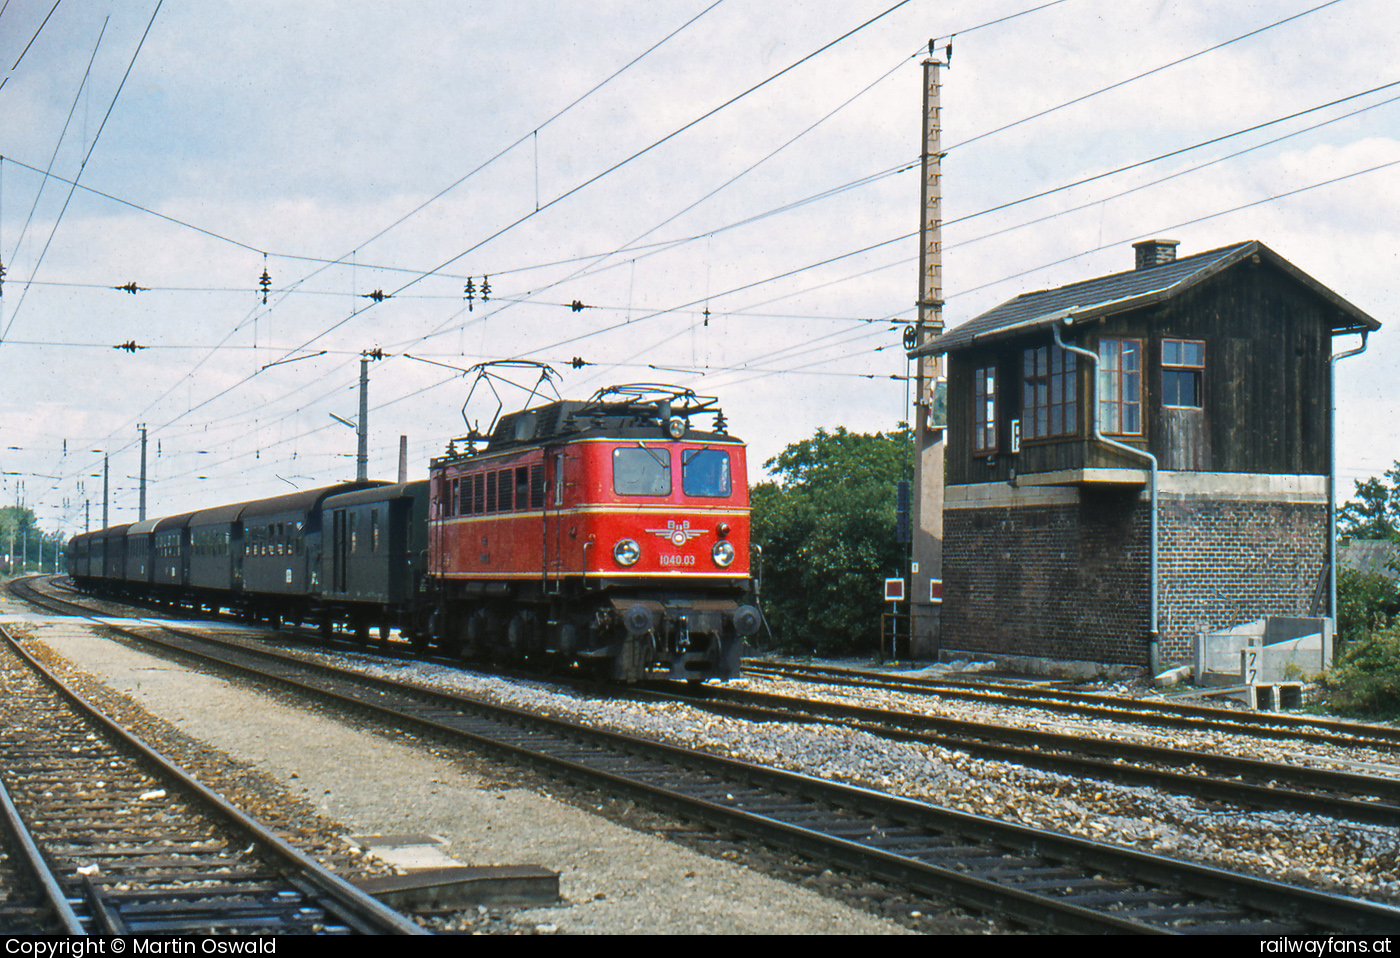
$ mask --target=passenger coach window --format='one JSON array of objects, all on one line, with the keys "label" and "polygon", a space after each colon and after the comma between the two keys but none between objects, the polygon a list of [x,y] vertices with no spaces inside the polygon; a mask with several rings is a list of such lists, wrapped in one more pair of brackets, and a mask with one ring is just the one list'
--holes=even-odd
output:
[{"label": "passenger coach window", "polygon": [[614,479],[614,491],[620,495],[645,495],[649,496],[670,495],[671,485],[669,449],[629,448],[618,448],[613,451]]},{"label": "passenger coach window", "polygon": [[728,497],[731,492],[730,460],[727,451],[707,449],[682,451],[682,467],[683,489],[686,496],[711,497]]}]

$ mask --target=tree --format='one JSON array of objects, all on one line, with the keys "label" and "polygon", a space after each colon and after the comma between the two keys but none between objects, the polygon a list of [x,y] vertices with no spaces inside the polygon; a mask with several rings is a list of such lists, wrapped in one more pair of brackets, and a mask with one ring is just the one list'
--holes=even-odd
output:
[{"label": "tree", "polygon": [[1364,482],[1356,482],[1356,495],[1338,510],[1338,531],[1342,535],[1357,539],[1390,539],[1400,541],[1400,460],[1384,474],[1384,478],[1372,477]]},{"label": "tree", "polygon": [[11,557],[9,562],[0,561],[0,572],[15,574],[25,570],[20,570],[21,558],[27,556],[28,562],[27,570],[38,570],[41,551],[51,566],[56,542],[61,536],[45,533],[38,528],[37,521],[31,509],[15,506],[0,507],[0,560],[7,556]]},{"label": "tree", "polygon": [[794,443],[764,465],[774,479],[751,489],[753,539],[762,549],[762,597],[769,623],[780,646],[830,654],[873,650],[878,643],[883,602],[879,585],[884,577],[902,574],[907,548],[895,541],[895,506],[897,482],[912,479],[912,439],[907,427],[891,434],[855,434],[839,427],[832,433],[820,429],[813,438]]}]

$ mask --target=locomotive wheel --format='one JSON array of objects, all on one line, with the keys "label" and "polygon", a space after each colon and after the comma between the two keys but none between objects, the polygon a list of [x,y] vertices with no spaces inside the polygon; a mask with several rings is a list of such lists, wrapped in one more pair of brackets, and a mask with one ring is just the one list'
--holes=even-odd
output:
[{"label": "locomotive wheel", "polygon": [[334,620],[330,615],[326,615],[322,619],[319,627],[321,636],[326,639],[332,638],[334,633]]},{"label": "locomotive wheel", "polygon": [[533,613],[526,611],[516,612],[509,622],[506,632],[506,649],[509,656],[514,662],[519,662],[533,655],[538,651],[535,647]]},{"label": "locomotive wheel", "polygon": [[391,625],[386,621],[381,621],[378,627],[379,641],[380,648],[387,651],[390,647],[390,637],[392,629]]},{"label": "locomotive wheel", "polygon": [[460,644],[456,636],[452,634],[452,622],[445,611],[439,608],[435,608],[428,614],[425,627],[418,629],[416,635],[422,638],[424,642],[433,641],[445,654],[456,655],[459,650]]},{"label": "locomotive wheel", "polygon": [[465,641],[461,651],[462,658],[474,658],[482,654],[488,644],[488,628],[489,622],[488,615],[485,609],[477,609],[467,618],[463,631]]},{"label": "locomotive wheel", "polygon": [[368,644],[370,625],[369,621],[364,618],[356,618],[354,626],[354,635],[356,643],[363,646]]}]

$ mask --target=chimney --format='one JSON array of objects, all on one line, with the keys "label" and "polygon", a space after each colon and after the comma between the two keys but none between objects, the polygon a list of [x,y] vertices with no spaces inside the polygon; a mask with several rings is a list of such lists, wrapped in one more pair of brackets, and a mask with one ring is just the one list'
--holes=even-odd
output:
[{"label": "chimney", "polygon": [[1176,257],[1176,251],[1179,241],[1167,239],[1149,239],[1132,244],[1135,251],[1135,268],[1139,270],[1148,269],[1174,261]]}]

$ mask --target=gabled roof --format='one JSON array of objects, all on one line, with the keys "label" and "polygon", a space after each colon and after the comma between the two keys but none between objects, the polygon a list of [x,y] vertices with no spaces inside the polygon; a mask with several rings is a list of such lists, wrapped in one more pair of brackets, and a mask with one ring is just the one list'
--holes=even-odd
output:
[{"label": "gabled roof", "polygon": [[940,354],[1046,329],[1054,322],[1071,323],[1108,316],[1164,301],[1239,263],[1256,256],[1278,268],[1338,308],[1331,325],[1334,332],[1374,331],[1380,327],[1380,323],[1257,241],[1248,241],[1178,259],[1161,265],[1118,273],[1053,289],[1027,293],[1006,302],[958,326],[909,353],[910,357]]}]

